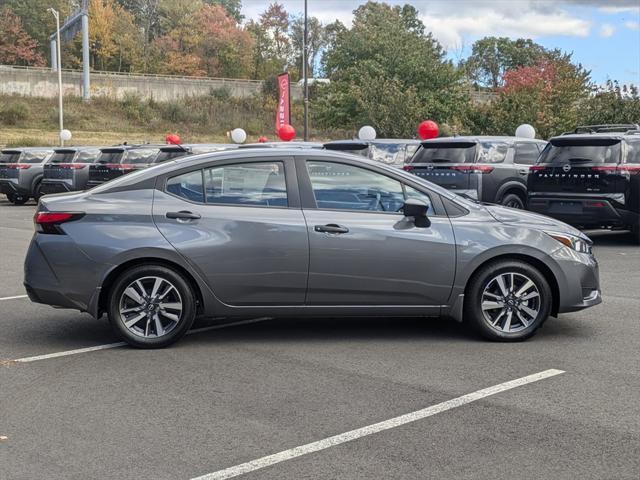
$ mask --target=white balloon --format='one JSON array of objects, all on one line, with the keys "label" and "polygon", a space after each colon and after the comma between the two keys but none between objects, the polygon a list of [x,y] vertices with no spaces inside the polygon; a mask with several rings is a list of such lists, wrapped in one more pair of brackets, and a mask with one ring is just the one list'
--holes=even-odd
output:
[{"label": "white balloon", "polygon": [[358,133],[358,136],[360,140],[367,141],[371,141],[375,139],[377,134],[375,129],[372,126],[366,125],[362,127],[361,127]]},{"label": "white balloon", "polygon": [[246,131],[240,128],[237,128],[231,131],[231,139],[236,143],[243,143],[246,141],[247,137]]},{"label": "white balloon", "polygon": [[534,127],[528,124],[523,124],[519,126],[518,126],[516,130],[515,135],[516,137],[529,138],[533,139],[534,138],[536,133]]},{"label": "white balloon", "polygon": [[60,131],[59,135],[61,140],[66,141],[70,140],[72,138],[72,134],[69,129],[64,129]]}]

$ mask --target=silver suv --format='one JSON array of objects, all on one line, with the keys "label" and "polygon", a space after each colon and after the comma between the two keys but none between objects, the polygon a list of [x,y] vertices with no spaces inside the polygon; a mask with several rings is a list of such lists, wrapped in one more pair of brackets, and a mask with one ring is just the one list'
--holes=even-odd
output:
[{"label": "silver suv", "polygon": [[9,148],[0,151],[0,193],[4,193],[9,201],[17,205],[25,204],[31,198],[38,200],[43,194],[41,187],[44,166],[53,154],[53,148]]}]

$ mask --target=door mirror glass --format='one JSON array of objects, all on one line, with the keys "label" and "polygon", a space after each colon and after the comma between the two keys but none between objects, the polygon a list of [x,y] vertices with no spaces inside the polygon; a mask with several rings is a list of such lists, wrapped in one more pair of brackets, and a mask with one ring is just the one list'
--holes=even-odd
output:
[{"label": "door mirror glass", "polygon": [[429,227],[431,223],[428,218],[427,213],[430,207],[425,201],[413,198],[410,198],[405,201],[403,208],[403,212],[406,217],[413,217],[416,227],[424,228]]}]

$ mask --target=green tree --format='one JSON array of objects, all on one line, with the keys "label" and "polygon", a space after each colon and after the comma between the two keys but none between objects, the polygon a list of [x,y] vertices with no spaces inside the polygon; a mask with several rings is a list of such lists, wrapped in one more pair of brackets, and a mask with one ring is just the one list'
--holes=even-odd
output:
[{"label": "green tree", "polygon": [[605,86],[594,88],[590,96],[584,100],[580,107],[580,123],[585,124],[640,124],[640,97],[637,86],[631,85],[630,86],[624,85],[620,86],[618,82],[609,80]]},{"label": "green tree", "polygon": [[227,13],[228,16],[232,18],[238,23],[242,23],[244,19],[244,15],[241,14],[242,4],[241,0],[205,0],[206,3],[213,6],[218,5],[223,7]]},{"label": "green tree", "polygon": [[414,7],[407,5],[402,7],[369,1],[355,10],[352,28],[348,29],[340,24],[333,24],[329,30],[331,40],[323,60],[324,71],[332,82],[319,91],[320,99],[315,113],[320,122],[328,126],[355,130],[359,125],[370,123],[377,129],[380,136],[413,137],[419,122],[427,118],[456,125],[461,122],[468,100],[468,92],[460,72],[452,63],[445,60],[445,53],[439,43],[426,33]]},{"label": "green tree", "polygon": [[[314,72],[317,59],[319,54],[326,44],[326,40],[325,29],[319,20],[315,17],[309,17],[308,22],[307,49],[307,61],[308,77],[314,77]],[[302,65],[302,54],[304,39],[304,17],[300,16],[293,19],[290,23],[290,35],[293,58],[293,63],[298,69],[298,78],[303,78]]]},{"label": "green tree", "polygon": [[514,40],[504,37],[486,37],[476,41],[473,45],[471,54],[466,61],[462,62],[462,66],[472,82],[481,87],[496,89],[502,86],[504,73],[522,66],[533,66],[546,52],[545,48],[528,39],[520,39]]}]

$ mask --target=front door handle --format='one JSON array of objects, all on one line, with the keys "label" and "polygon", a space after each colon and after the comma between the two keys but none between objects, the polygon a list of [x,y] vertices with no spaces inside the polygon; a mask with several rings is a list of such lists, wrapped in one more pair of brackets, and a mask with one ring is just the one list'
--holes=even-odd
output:
[{"label": "front door handle", "polygon": [[350,232],[348,228],[337,224],[328,224],[326,225],[317,225],[313,228],[317,232],[335,234],[341,234]]},{"label": "front door handle", "polygon": [[202,215],[195,213],[194,213],[187,211],[180,211],[176,212],[167,212],[165,216],[169,219],[186,220],[193,220],[200,219]]},{"label": "front door handle", "polygon": [[517,171],[519,172],[519,173],[523,175],[527,175],[529,173],[529,169],[521,169]]}]

